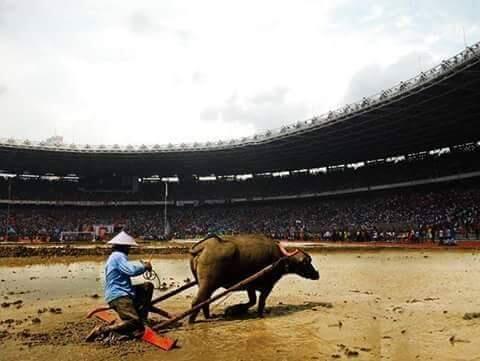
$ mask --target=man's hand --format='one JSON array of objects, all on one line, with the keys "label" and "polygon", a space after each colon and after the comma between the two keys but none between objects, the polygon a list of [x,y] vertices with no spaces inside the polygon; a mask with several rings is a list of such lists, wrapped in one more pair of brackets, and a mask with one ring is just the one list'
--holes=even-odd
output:
[{"label": "man's hand", "polygon": [[151,273],[152,269],[152,266],[150,262],[148,261],[141,261],[144,266],[146,270],[146,271],[150,271]]}]

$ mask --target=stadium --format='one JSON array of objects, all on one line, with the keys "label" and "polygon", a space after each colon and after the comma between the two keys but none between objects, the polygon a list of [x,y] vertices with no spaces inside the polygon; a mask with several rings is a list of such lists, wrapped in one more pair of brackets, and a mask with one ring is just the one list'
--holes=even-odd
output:
[{"label": "stadium", "polygon": [[375,240],[399,240],[434,241],[454,233],[458,239],[479,239],[478,182],[480,171],[478,161],[480,130],[479,126],[480,44],[476,43],[431,69],[379,93],[325,114],[249,137],[206,143],[156,145],[94,145],[64,144],[60,138],[42,142],[4,138],[0,144],[0,169],[3,175],[0,191],[2,240],[58,240],[107,237],[116,230],[127,227],[136,237],[145,239],[196,238],[211,232],[220,234],[261,233],[280,239],[326,239],[358,241]]},{"label": "stadium", "polygon": [[[420,74],[373,95],[318,116],[249,136],[201,143],[157,144],[68,144],[60,136],[41,141],[6,137],[0,140],[0,297],[0,328],[1,360],[31,359],[45,361],[55,358],[92,361],[108,359],[231,360],[314,360],[346,359],[373,360],[458,360],[478,358],[480,308],[478,283],[480,239],[480,41]],[[138,335],[123,328],[130,321]],[[179,321],[194,314],[188,327]],[[111,267],[121,271],[112,282]],[[259,292],[258,312],[248,311],[257,302]],[[194,320],[201,309],[205,320]],[[160,302],[170,310],[155,309]],[[232,282],[227,276],[244,275]],[[126,262],[131,247],[133,262]]]}]

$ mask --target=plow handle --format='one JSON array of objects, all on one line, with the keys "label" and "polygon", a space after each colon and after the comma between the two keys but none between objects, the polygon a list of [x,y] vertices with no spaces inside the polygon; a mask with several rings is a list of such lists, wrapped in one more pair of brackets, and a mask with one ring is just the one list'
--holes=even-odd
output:
[{"label": "plow handle", "polygon": [[196,285],[197,285],[197,281],[193,281],[173,290],[153,299],[152,298],[151,304],[155,304],[160,302],[173,296],[179,293]]}]

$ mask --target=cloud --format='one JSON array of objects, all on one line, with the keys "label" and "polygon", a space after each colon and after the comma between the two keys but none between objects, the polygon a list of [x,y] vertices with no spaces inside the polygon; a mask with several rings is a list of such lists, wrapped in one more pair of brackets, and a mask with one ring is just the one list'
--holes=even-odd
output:
[{"label": "cloud", "polygon": [[405,81],[430,68],[435,64],[431,55],[426,53],[418,53],[414,52],[402,57],[396,62],[387,66],[376,64],[369,65],[364,67],[354,74],[350,81],[344,97],[343,102],[346,104],[361,100],[364,97],[372,95],[389,88],[397,84],[401,81]]},{"label": "cloud", "polygon": [[304,120],[308,114],[308,108],[304,105],[293,101],[288,98],[289,89],[282,87],[278,87],[271,90],[259,93],[249,97],[244,97],[234,94],[223,104],[219,106],[207,107],[201,114],[201,119],[205,120],[220,119],[227,122],[235,122],[252,124],[257,131],[275,128],[279,127],[284,124],[288,124],[300,120]]},{"label": "cloud", "polygon": [[169,21],[157,13],[153,13],[156,15],[151,15],[142,10],[136,10],[129,15],[128,20],[128,27],[131,32],[136,35],[141,35],[153,37],[163,37],[166,41],[169,37],[183,46],[188,45],[192,35],[191,35],[190,31],[178,25],[169,23]]},{"label": "cloud", "polygon": [[192,83],[197,84],[201,84],[205,83],[207,79],[205,74],[199,71],[194,71],[191,78],[192,82]]},{"label": "cloud", "polygon": [[143,12],[139,11],[134,11],[136,12],[132,13],[129,19],[130,30],[135,33],[142,33],[146,31],[151,29],[152,27],[151,19]]},{"label": "cloud", "polygon": [[7,93],[8,89],[6,85],[0,84],[0,96],[5,95]]},{"label": "cloud", "polygon": [[463,48],[463,27],[469,42],[480,39],[479,14],[480,6],[473,1],[393,0],[386,3],[379,0],[281,1],[274,0],[231,2],[216,0],[195,1],[175,0],[133,2],[125,0],[38,0],[32,1],[0,0],[0,69],[4,70],[0,82],[5,87],[0,95],[0,133],[2,137],[44,139],[56,133],[62,135],[67,142],[92,143],[161,143],[201,141],[242,136],[264,129],[273,128],[328,111],[346,102],[354,101],[415,75],[433,61],[437,63]]}]

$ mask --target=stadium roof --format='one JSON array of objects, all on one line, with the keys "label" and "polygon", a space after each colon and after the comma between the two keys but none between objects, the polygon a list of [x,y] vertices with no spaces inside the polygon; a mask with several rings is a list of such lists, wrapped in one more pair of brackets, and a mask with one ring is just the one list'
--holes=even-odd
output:
[{"label": "stadium roof", "polygon": [[409,80],[403,81],[391,88],[329,113],[287,126],[248,137],[224,141],[175,145],[131,146],[77,145],[57,144],[11,139],[0,140],[0,170],[11,173],[96,175],[107,174],[146,176],[157,174],[162,176],[173,175],[244,174],[320,167],[337,164],[343,164],[412,153],[480,140],[480,43],[476,43],[455,56]]}]

